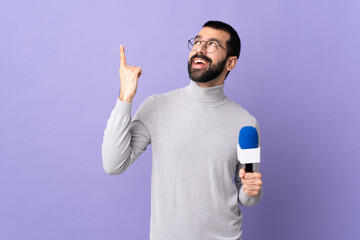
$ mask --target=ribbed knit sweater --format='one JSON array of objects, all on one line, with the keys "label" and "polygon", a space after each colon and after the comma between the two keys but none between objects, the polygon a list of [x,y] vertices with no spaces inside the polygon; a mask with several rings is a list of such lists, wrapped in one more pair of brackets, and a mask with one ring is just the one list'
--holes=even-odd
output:
[{"label": "ribbed knit sweater", "polygon": [[[224,84],[219,86],[204,88],[191,81],[188,86],[162,94],[156,94],[149,97],[142,103],[132,119],[131,112],[132,103],[124,102],[118,99],[109,119],[105,130],[102,148],[103,164],[105,171],[109,174],[120,174],[130,167],[151,142],[152,146],[151,210],[150,235],[150,240],[241,240],[242,230],[242,213],[239,207],[238,202],[244,206],[253,206],[261,199],[262,189],[257,196],[251,197],[244,193],[239,175],[239,171],[242,166],[237,159],[237,147],[239,131],[244,126],[255,126],[259,131],[256,119],[240,106],[224,95]],[[257,164],[254,170],[258,170]]]}]

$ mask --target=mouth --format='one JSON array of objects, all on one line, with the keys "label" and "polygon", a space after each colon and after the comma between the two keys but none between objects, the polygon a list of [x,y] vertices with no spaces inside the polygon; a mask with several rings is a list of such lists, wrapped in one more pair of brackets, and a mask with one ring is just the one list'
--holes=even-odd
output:
[{"label": "mouth", "polygon": [[209,65],[209,61],[206,60],[201,58],[194,58],[192,62],[192,67],[194,68],[201,69],[207,67]]}]

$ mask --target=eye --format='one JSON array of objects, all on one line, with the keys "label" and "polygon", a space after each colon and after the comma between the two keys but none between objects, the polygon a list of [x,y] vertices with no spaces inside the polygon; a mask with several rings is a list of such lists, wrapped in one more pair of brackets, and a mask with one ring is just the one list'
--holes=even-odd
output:
[{"label": "eye", "polygon": [[194,40],[194,45],[200,45],[201,43],[202,42],[198,40]]},{"label": "eye", "polygon": [[207,44],[209,44],[209,46],[216,47],[217,45],[217,43],[213,41],[211,41]]}]

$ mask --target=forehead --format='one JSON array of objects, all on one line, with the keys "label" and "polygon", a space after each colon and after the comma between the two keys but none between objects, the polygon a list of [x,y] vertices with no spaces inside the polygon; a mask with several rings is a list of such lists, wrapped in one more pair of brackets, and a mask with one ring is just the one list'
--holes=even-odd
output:
[{"label": "forehead", "polygon": [[230,34],[227,32],[223,30],[215,29],[209,27],[205,27],[201,29],[201,31],[196,35],[203,40],[207,40],[213,38],[217,39],[219,40],[221,44],[225,44],[230,38]]}]

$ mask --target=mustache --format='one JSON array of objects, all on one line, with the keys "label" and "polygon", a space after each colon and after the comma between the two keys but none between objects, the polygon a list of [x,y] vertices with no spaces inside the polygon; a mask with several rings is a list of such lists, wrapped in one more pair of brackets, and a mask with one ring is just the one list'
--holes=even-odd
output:
[{"label": "mustache", "polygon": [[195,54],[195,55],[191,57],[190,62],[191,65],[192,63],[194,58],[199,58],[204,60],[210,63],[209,64],[213,63],[211,62],[213,61],[209,58],[203,55]]}]

